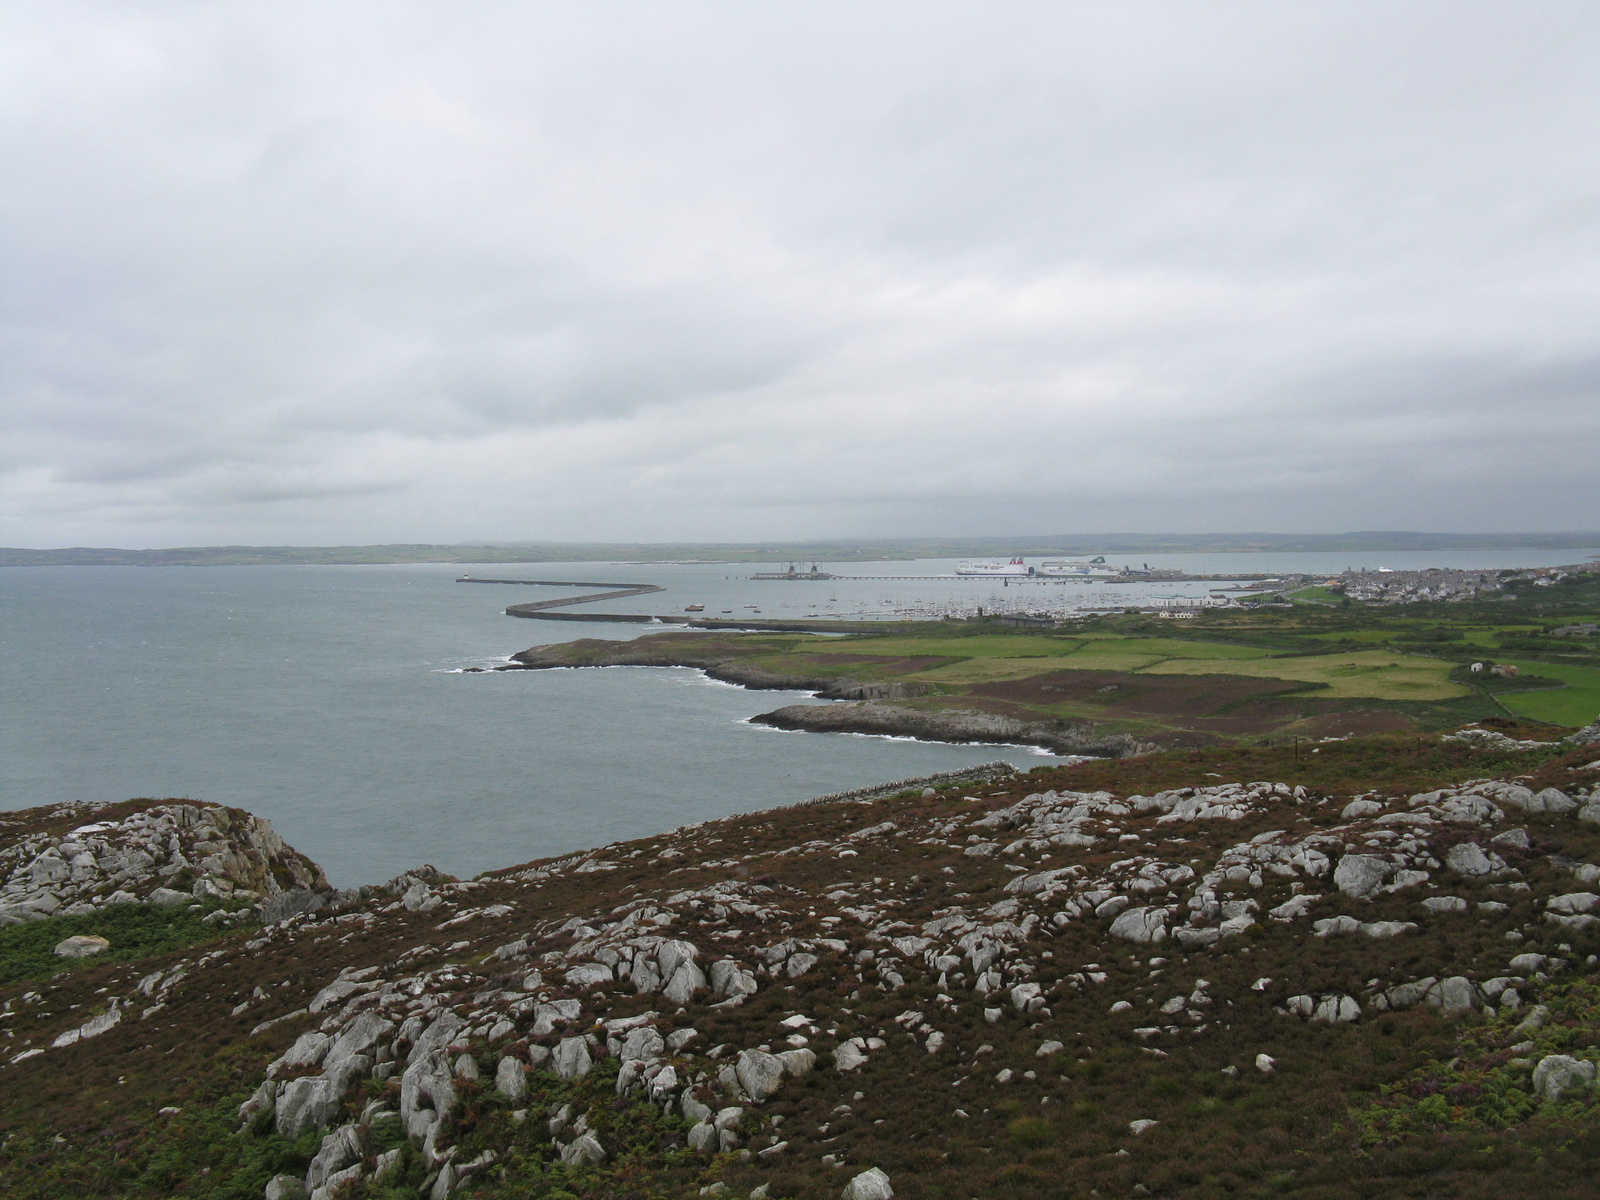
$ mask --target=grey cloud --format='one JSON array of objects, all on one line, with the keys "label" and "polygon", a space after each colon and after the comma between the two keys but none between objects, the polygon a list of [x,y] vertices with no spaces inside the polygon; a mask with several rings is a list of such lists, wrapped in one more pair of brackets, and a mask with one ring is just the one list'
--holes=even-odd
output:
[{"label": "grey cloud", "polygon": [[[9,544],[796,537],[1086,529],[1576,527],[1597,509],[1600,167],[1592,125],[1600,19],[1583,5],[956,5],[375,5],[71,4],[5,9],[11,71],[0,105],[8,178],[0,189],[0,511]],[[1515,488],[1484,488],[1485,472],[1516,477]]]}]

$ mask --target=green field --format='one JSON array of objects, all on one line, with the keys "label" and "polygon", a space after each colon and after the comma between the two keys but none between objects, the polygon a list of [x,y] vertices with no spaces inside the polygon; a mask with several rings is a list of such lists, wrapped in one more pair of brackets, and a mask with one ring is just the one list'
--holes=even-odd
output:
[{"label": "green field", "polygon": [[1514,663],[1523,674],[1559,680],[1568,686],[1560,689],[1520,691],[1495,695],[1496,699],[1515,715],[1564,725],[1583,726],[1595,721],[1600,714],[1600,668],[1564,665],[1523,660]]}]

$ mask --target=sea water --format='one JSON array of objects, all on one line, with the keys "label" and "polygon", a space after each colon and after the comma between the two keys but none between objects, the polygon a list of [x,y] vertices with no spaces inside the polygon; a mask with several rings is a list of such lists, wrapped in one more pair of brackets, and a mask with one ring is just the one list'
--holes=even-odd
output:
[{"label": "sea water", "polygon": [[[1004,758],[1024,767],[1049,760],[1027,748],[937,745],[898,739],[775,731],[747,723],[750,716],[811,697],[725,686],[693,670],[632,668],[472,673],[531,645],[584,637],[633,638],[660,627],[509,619],[505,605],[561,595],[555,588],[456,584],[457,575],[656,583],[666,590],[598,609],[673,614],[693,603],[761,619],[1010,595],[996,580],[945,580],[953,561],[836,565],[835,572],[877,578],[815,582],[751,581],[752,566],[723,564],[548,564],[465,568],[442,565],[259,567],[14,567],[0,571],[0,809],[57,802],[189,797],[243,807],[270,819],[287,840],[322,864],[337,885],[377,882],[425,861],[459,876],[858,786]],[[1373,566],[1531,566],[1580,561],[1590,552],[1495,552],[1467,555],[1363,555]],[[1338,570],[1333,556],[1255,555],[1139,557],[1192,571]],[[1169,584],[1134,587],[1177,593]]]}]

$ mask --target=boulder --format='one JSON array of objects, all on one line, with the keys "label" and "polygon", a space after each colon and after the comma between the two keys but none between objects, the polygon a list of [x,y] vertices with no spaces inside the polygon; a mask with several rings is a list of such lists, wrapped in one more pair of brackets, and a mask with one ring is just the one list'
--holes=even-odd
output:
[{"label": "boulder", "polygon": [[361,1013],[328,1048],[325,1060],[326,1069],[331,1070],[354,1055],[364,1055],[395,1029],[394,1023],[374,1010]]},{"label": "boulder", "polygon": [[689,1130],[687,1137],[689,1146],[695,1151],[703,1153],[715,1153],[718,1148],[718,1132],[714,1126],[706,1122],[695,1123]]},{"label": "boulder", "polygon": [[514,1104],[520,1102],[526,1093],[527,1088],[525,1072],[521,1063],[517,1058],[508,1055],[501,1058],[497,1067],[495,1080],[496,1090]]},{"label": "boulder", "polygon": [[410,1137],[425,1138],[442,1117],[454,1110],[458,1096],[447,1051],[436,1049],[407,1067],[401,1078],[401,1121]]},{"label": "boulder", "polygon": [[158,887],[146,896],[146,902],[159,907],[168,907],[192,901],[192,896],[176,890],[164,887]]},{"label": "boulder", "polygon": [[1369,855],[1347,854],[1341,858],[1334,872],[1334,882],[1341,892],[1353,898],[1367,898],[1373,895],[1396,870],[1395,865],[1384,859]]},{"label": "boulder", "polygon": [[842,1200],[892,1200],[894,1193],[889,1176],[879,1168],[872,1168],[855,1176],[841,1192]]},{"label": "boulder", "polygon": [[1547,911],[1566,914],[1583,914],[1593,912],[1600,904],[1600,895],[1587,892],[1578,892],[1551,897],[1546,903]]},{"label": "boulder", "polygon": [[691,1002],[695,993],[706,987],[706,977],[693,960],[687,959],[679,963],[662,989],[662,996],[667,1002],[681,1007]]},{"label": "boulder", "polygon": [[1370,816],[1383,812],[1384,804],[1373,800],[1357,799],[1347,804],[1340,814],[1342,820],[1348,821],[1361,817]]},{"label": "boulder", "polygon": [[1129,1131],[1137,1137],[1150,1129],[1158,1126],[1160,1122],[1152,1119],[1140,1119],[1129,1122],[1128,1127]]},{"label": "boulder", "polygon": [[607,1154],[595,1135],[591,1132],[585,1132],[559,1152],[562,1163],[571,1166],[590,1166],[606,1161]]},{"label": "boulder", "polygon": [[1473,1010],[1477,1005],[1477,992],[1470,980],[1462,975],[1441,980],[1431,988],[1424,997],[1427,1003],[1440,1008],[1446,1017]]},{"label": "boulder", "polygon": [[1462,842],[1451,848],[1446,856],[1446,865],[1454,871],[1465,876],[1477,878],[1487,877],[1505,868],[1504,862],[1496,855],[1487,855],[1476,843]]},{"label": "boulder", "polygon": [[275,1129],[280,1136],[292,1140],[306,1129],[325,1127],[337,1113],[343,1096],[343,1089],[334,1092],[331,1080],[325,1077],[303,1076],[289,1081],[280,1092],[275,1109]]},{"label": "boulder", "polygon": [[784,1075],[784,1062],[776,1056],[762,1051],[745,1050],[740,1052],[734,1066],[739,1085],[752,1100],[760,1102],[776,1092],[781,1085]]},{"label": "boulder", "polygon": [[110,948],[111,944],[107,938],[93,935],[77,935],[67,938],[55,945],[53,954],[66,958],[81,958],[99,954]]},{"label": "boulder", "polygon": [[644,1026],[630,1031],[622,1043],[619,1052],[619,1058],[624,1062],[649,1060],[660,1057],[666,1049],[664,1040],[654,1027]]},{"label": "boulder", "polygon": [[1579,803],[1557,788],[1547,787],[1536,794],[1535,800],[1542,804],[1544,812],[1556,815],[1565,815],[1575,811],[1580,807]]},{"label": "boulder", "polygon": [[796,1078],[809,1073],[815,1068],[816,1054],[808,1049],[794,1049],[780,1052],[774,1056],[781,1061],[786,1077]]},{"label": "boulder", "polygon": [[360,1130],[356,1125],[346,1124],[323,1138],[319,1151],[311,1161],[306,1179],[306,1186],[313,1191],[325,1186],[333,1174],[361,1161],[364,1154],[364,1140]]},{"label": "boulder", "polygon": [[580,1078],[587,1075],[592,1066],[592,1062],[587,1042],[583,1037],[570,1037],[560,1040],[552,1055],[552,1068],[561,1079]]},{"label": "boulder", "polygon": [[1535,1067],[1533,1075],[1533,1087],[1536,1094],[1546,1101],[1555,1102],[1560,1100],[1565,1093],[1584,1089],[1593,1084],[1596,1076],[1596,1063],[1558,1054],[1545,1056]]},{"label": "boulder", "polygon": [[1441,915],[1465,912],[1467,908],[1467,902],[1463,898],[1451,896],[1441,896],[1424,899],[1420,903],[1430,914]]},{"label": "boulder", "polygon": [[1109,931],[1110,935],[1141,943],[1154,943],[1165,939],[1168,911],[1161,907],[1138,907],[1126,910],[1113,921]]},{"label": "boulder", "polygon": [[271,1179],[265,1187],[264,1200],[305,1200],[307,1194],[302,1178],[293,1175],[281,1174]]},{"label": "boulder", "polygon": [[841,1072],[850,1072],[857,1069],[868,1061],[868,1057],[865,1052],[852,1041],[847,1041],[840,1044],[834,1051],[835,1065],[837,1070]]},{"label": "boulder", "polygon": [[683,940],[666,940],[657,945],[654,955],[663,979],[670,979],[684,962],[693,962],[698,958],[699,950],[693,943]]},{"label": "boulder", "polygon": [[586,989],[610,983],[614,980],[612,968],[602,963],[583,963],[566,971],[564,978],[568,985],[578,989]]}]

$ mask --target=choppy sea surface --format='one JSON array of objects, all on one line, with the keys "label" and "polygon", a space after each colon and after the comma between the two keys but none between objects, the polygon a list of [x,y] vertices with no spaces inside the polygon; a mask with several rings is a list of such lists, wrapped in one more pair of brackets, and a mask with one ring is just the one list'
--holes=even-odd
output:
[{"label": "choppy sea surface", "polygon": [[[531,645],[583,637],[632,638],[660,627],[508,619],[505,605],[563,594],[555,589],[457,584],[457,575],[658,583],[667,590],[598,609],[669,614],[701,602],[707,611],[774,618],[830,611],[843,615],[1013,596],[993,581],[940,580],[953,562],[840,565],[838,572],[874,578],[801,583],[752,581],[750,566],[719,564],[554,564],[465,568],[442,565],[274,567],[34,567],[0,569],[0,809],[65,801],[190,796],[242,807],[268,817],[290,842],[319,861],[339,885],[376,882],[426,861],[458,876],[857,786],[1005,758],[1025,767],[1047,760],[1027,748],[935,745],[896,739],[773,731],[746,723],[751,715],[809,698],[802,693],[745,691],[679,668],[467,673]],[[1145,558],[1196,572],[1338,570],[1347,564],[1314,556],[1258,554]],[[1598,551],[1448,555],[1363,555],[1368,566],[1534,566],[1579,561]],[[1204,594],[1168,584],[1137,586],[1154,594]]]}]

